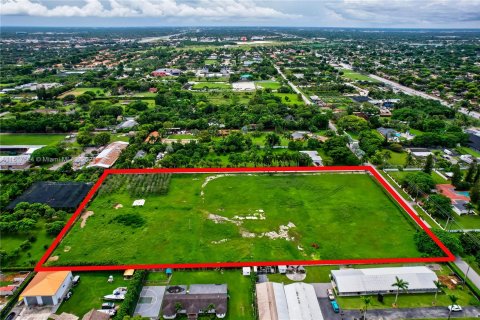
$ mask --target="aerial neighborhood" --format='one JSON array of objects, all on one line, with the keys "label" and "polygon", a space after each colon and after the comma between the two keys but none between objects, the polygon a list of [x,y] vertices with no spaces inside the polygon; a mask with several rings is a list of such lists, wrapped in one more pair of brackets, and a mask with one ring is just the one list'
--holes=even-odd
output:
[{"label": "aerial neighborhood", "polygon": [[[390,319],[474,319],[480,317],[480,38],[479,29],[430,29],[334,28],[201,26],[195,27],[99,27],[66,25],[53,27],[2,26],[0,42],[0,319],[14,320],[189,319],[271,320]],[[69,19],[59,11],[70,8],[73,21],[78,18],[77,5],[25,1],[48,16]],[[110,0],[110,8],[98,1],[99,13],[81,13],[98,22],[128,5]],[[159,13],[160,2],[144,0],[151,12],[135,8],[133,18],[142,12],[149,19]],[[7,2],[3,15],[36,18],[15,7],[20,1]],[[194,3],[173,1],[179,16],[189,16]],[[253,5],[231,1],[235,13]]]}]

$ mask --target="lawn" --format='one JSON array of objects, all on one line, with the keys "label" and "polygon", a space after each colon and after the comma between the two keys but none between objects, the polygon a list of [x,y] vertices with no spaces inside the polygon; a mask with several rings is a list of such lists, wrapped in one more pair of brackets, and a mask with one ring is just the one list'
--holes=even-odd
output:
[{"label": "lawn", "polygon": [[374,82],[378,82],[378,81],[371,78],[366,75],[350,70],[346,69],[342,69],[343,73],[343,76],[351,80],[365,81]]},{"label": "lawn", "polygon": [[[331,281],[329,276],[332,270],[337,270],[339,266],[325,266],[310,266],[305,267],[306,271],[306,278],[302,282],[311,283],[327,283]],[[269,274],[268,277],[269,281],[273,282],[277,282],[287,284],[294,283],[298,281],[293,281],[287,278],[287,276],[283,274],[275,273],[277,274]]]},{"label": "lawn", "polygon": [[[479,305],[479,303],[467,287],[462,288],[460,286],[453,290],[446,288],[443,293],[438,294],[436,305],[439,306],[447,306],[451,304],[448,296],[453,294],[459,297],[458,304],[463,306],[468,305]],[[408,308],[431,307],[434,300],[434,293],[412,294],[400,293],[397,304],[398,304],[399,308]],[[344,309],[360,309],[363,305],[362,300],[358,297],[336,297],[340,307]],[[390,295],[385,295],[383,303],[380,303],[377,299],[376,295],[372,295],[371,303],[372,302],[368,309],[382,309],[391,308],[395,299],[395,294]],[[449,275],[451,272],[447,265],[441,265],[441,270],[436,272],[438,274]]]},{"label": "lawn", "polygon": [[206,59],[204,62],[205,65],[214,65],[218,64],[218,61],[214,59]]},{"label": "lawn", "polygon": [[[265,141],[266,135],[270,132],[261,132],[263,133],[259,136],[254,136],[251,134],[248,135],[254,144],[261,145],[259,146],[263,146],[265,145]],[[289,142],[289,139],[285,138],[283,135],[279,134],[277,134],[280,138],[280,145],[283,146],[287,146]]]},{"label": "lawn", "polygon": [[0,145],[54,145],[61,141],[65,138],[65,134],[37,134],[31,133],[25,134],[17,133],[5,134],[1,133],[0,136]]},{"label": "lawn", "polygon": [[280,88],[281,86],[282,85],[278,82],[276,81],[257,81],[254,83],[258,86],[256,87],[260,87],[263,89],[269,89],[276,90]]},{"label": "lawn", "polygon": [[195,139],[195,136],[192,134],[173,134],[166,137],[169,139]]},{"label": "lawn", "polygon": [[[71,298],[67,301],[62,303],[56,313],[58,315],[64,312],[76,315],[76,316],[81,317],[92,309],[101,309],[101,306],[104,301],[103,296],[110,294],[118,287],[126,287],[129,282],[123,279],[123,272],[113,271],[104,272],[102,271],[97,271],[95,272],[75,272],[74,275],[80,275],[80,282],[76,287],[72,288],[73,294]],[[107,282],[109,275],[112,275],[115,280],[111,283]],[[120,303],[116,302],[114,303],[118,305]]]},{"label": "lawn", "polygon": [[390,150],[386,149],[381,150],[384,151],[386,150],[389,151],[391,157],[388,159],[388,163],[391,165],[396,166],[404,166],[408,155],[406,152],[394,152]]},{"label": "lawn", "polygon": [[[161,178],[142,175],[111,177],[87,209],[94,212],[83,228],[77,222],[53,254],[60,258],[53,265],[91,263],[129,264],[264,261],[420,257],[412,238],[416,227],[368,174],[305,173],[301,174],[235,174],[226,176],[211,174],[174,174],[171,178],[166,195],[147,193],[145,179]],[[139,223],[136,228],[114,220],[120,215]],[[142,198],[146,200],[144,207],[132,207],[133,200]],[[141,196],[132,195],[135,190],[140,191]],[[119,203],[124,207],[114,209]]]},{"label": "lawn", "polygon": [[212,271],[193,271],[189,272],[185,271],[174,271],[169,285],[211,284],[227,284],[229,296],[227,314],[225,319],[236,320],[248,320],[254,318],[253,314],[252,303],[253,299],[252,294],[250,277],[243,276],[240,269],[230,269],[232,270]]},{"label": "lawn", "polygon": [[238,93],[230,91],[218,92],[211,91],[207,93],[191,91],[195,95],[200,95],[206,97],[209,102],[215,105],[243,104],[248,104],[250,100],[253,96],[253,93]]},{"label": "lawn", "polygon": [[274,93],[274,95],[279,97],[281,98],[281,102],[287,105],[293,105],[297,104],[299,105],[303,105],[304,103],[301,97],[298,97],[297,94],[293,93]]},{"label": "lawn", "polygon": [[[417,172],[421,172],[419,171],[389,171],[389,174],[400,184],[403,178],[404,178],[409,174]],[[432,171],[431,175],[436,185],[437,184],[443,184],[450,183],[445,179],[438,174],[436,172]]]},{"label": "lawn", "polygon": [[201,82],[194,84],[192,87],[192,89],[196,90],[211,89],[231,89],[232,87],[230,84],[222,82]]},{"label": "lawn", "polygon": [[90,91],[95,92],[97,97],[106,95],[106,91],[102,88],[98,87],[90,87],[86,88],[76,88],[69,91],[65,92],[57,98],[61,99],[68,95],[73,94],[71,95],[78,96],[88,91]]},{"label": "lawn", "polygon": [[471,148],[467,147],[457,147],[456,150],[461,154],[469,154],[475,157],[480,157],[480,152],[477,151]]}]

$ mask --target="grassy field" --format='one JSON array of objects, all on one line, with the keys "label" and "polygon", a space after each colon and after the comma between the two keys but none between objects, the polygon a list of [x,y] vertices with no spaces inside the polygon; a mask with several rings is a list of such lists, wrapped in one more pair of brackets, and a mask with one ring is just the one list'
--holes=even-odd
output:
[{"label": "grassy field", "polygon": [[298,94],[290,93],[274,93],[274,95],[279,97],[281,98],[281,102],[287,105],[292,105],[296,104],[300,105],[304,104],[304,103],[301,97],[300,98],[296,95]]},{"label": "grassy field", "polygon": [[194,84],[192,87],[192,89],[196,90],[211,89],[231,89],[232,87],[230,84],[222,82],[201,82]]},{"label": "grassy field", "polygon": [[475,157],[480,157],[480,152],[477,151],[471,148],[467,147],[457,147],[456,149],[459,153],[464,154],[469,154]]},{"label": "grassy field", "polygon": [[205,59],[204,64],[207,65],[213,65],[218,64],[218,61],[214,59]]},{"label": "grassy field", "polygon": [[63,99],[66,96],[71,94],[75,96],[78,96],[88,91],[92,91],[92,92],[96,93],[97,97],[106,95],[106,91],[103,89],[99,87],[91,87],[87,88],[76,88],[69,91],[65,92],[57,98]]},{"label": "grassy field", "polygon": [[[253,143],[258,145],[263,146],[265,145],[265,139],[267,135],[270,132],[265,132],[258,136],[248,135],[251,139]],[[280,139],[280,145],[283,146],[287,146],[289,142],[289,139],[285,138],[283,135],[279,135]]]},{"label": "grassy field", "polygon": [[345,69],[343,69],[343,76],[351,80],[365,81],[374,82],[379,82],[367,76],[357,72],[351,70]]},{"label": "grassy field", "polygon": [[[53,264],[60,265],[68,263],[75,264],[88,261],[92,263],[106,262],[120,264],[264,261],[412,257],[419,257],[413,239],[415,228],[405,217],[399,208],[369,176],[361,174],[330,174],[245,175],[239,174],[229,176],[178,174],[172,177],[167,194],[161,195],[142,193],[142,197],[130,195],[125,186],[127,181],[113,187],[111,182],[106,182],[112,192],[101,192],[87,209],[95,213],[89,217],[84,228],[77,222],[53,254],[60,258]],[[114,217],[121,214],[131,217],[140,216],[144,223],[136,228],[115,222]],[[132,201],[141,198],[146,199],[145,207],[132,207]],[[139,184],[143,185],[144,176],[138,174]],[[121,209],[113,209],[117,204],[123,204]]]},{"label": "grassy field", "polygon": [[276,81],[256,81],[255,84],[260,87],[264,89],[270,89],[275,90],[280,88],[281,86],[282,85],[278,82]]},{"label": "grassy field", "polygon": [[[108,271],[106,272],[100,271],[94,272],[77,272],[73,275],[80,275],[81,278],[80,282],[76,287],[72,288],[73,294],[71,298],[67,301],[62,303],[56,314],[60,314],[64,312],[76,315],[76,316],[81,317],[92,309],[101,309],[101,306],[104,301],[103,296],[110,294],[118,287],[124,287],[128,285],[128,281],[123,279],[123,272],[113,271]],[[109,275],[112,275],[115,280],[111,283],[107,282]],[[118,305],[119,301],[114,303]]]},{"label": "grassy field", "polygon": [[227,314],[225,319],[234,320],[248,320],[253,319],[253,310],[251,305],[252,297],[252,292],[250,288],[251,284],[249,277],[243,276],[240,269],[233,270],[213,271],[195,271],[191,272],[181,271],[174,271],[169,285],[211,284],[221,284],[226,283],[228,287],[228,292],[229,296]]},{"label": "grassy field", "polygon": [[27,250],[20,250],[18,259],[6,262],[8,266],[30,267],[38,262],[55,238],[47,235],[45,228],[45,220],[39,220],[39,221],[34,229],[27,233],[23,233],[12,235],[3,233],[1,236],[0,246],[0,250],[4,250],[8,253],[10,253],[14,250],[20,247],[21,244],[31,236],[33,236],[37,239],[32,244],[31,248]]},{"label": "grassy field", "polygon": [[208,93],[192,91],[192,94],[197,95],[205,96],[210,103],[217,105],[226,105],[234,103],[241,104],[247,104],[253,96],[253,93],[238,93],[229,91],[221,92],[208,92]]},{"label": "grassy field", "polygon": [[[392,171],[388,173],[392,176],[392,177],[396,179],[398,183],[401,183],[402,179],[411,173],[420,172],[418,171]],[[436,185],[437,184],[445,184],[449,183],[448,180],[445,179],[433,171],[431,174],[432,177]]]},{"label": "grassy field", "polygon": [[387,151],[389,152],[391,157],[388,161],[389,164],[395,166],[404,166],[406,162],[407,156],[408,155],[407,152],[394,152],[390,150],[386,149],[382,149],[382,153],[383,151]]},{"label": "grassy field", "polygon": [[54,145],[61,141],[65,138],[65,134],[38,134],[30,133],[26,134],[16,133],[10,134],[0,134],[0,145]]}]

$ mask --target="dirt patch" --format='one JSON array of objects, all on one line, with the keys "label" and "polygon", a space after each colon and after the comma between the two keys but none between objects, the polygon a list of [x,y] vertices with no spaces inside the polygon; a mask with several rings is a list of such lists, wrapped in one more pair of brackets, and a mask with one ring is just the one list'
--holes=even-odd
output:
[{"label": "dirt patch", "polygon": [[463,282],[456,276],[445,275],[441,275],[439,276],[438,277],[440,282],[446,286],[447,286],[448,289],[452,290],[456,289],[457,286]]},{"label": "dirt patch", "polygon": [[114,209],[118,209],[123,207],[123,205],[121,204],[116,204],[114,207]]},{"label": "dirt patch", "polygon": [[240,221],[235,221],[225,217],[219,215],[211,214],[211,212],[208,216],[208,220],[209,219],[213,221],[217,224],[220,223],[229,222],[234,224],[238,226],[242,224],[242,222]]},{"label": "dirt patch", "polygon": [[69,252],[71,249],[71,247],[69,246],[65,246],[64,251],[65,252]]},{"label": "dirt patch", "polygon": [[56,256],[52,256],[48,258],[47,262],[54,262],[59,260],[59,256],[58,255]]},{"label": "dirt patch", "polygon": [[81,219],[81,223],[80,227],[83,228],[85,227],[87,219],[89,219],[87,218],[91,216],[95,213],[92,211],[87,211],[83,213],[82,212]]}]

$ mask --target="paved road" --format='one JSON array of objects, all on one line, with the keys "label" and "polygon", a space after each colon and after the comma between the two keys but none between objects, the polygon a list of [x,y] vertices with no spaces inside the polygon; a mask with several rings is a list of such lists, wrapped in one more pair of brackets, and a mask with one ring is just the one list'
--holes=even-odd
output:
[{"label": "paved road", "polygon": [[[447,318],[449,312],[446,307],[430,307],[426,308],[410,308],[390,309],[368,310],[367,313],[367,319],[372,320],[388,320],[411,319]],[[464,307],[462,312],[452,312],[451,318],[476,317],[480,315],[480,307]],[[347,319],[360,318],[361,314],[360,311],[348,310],[344,310],[345,315],[343,319]],[[340,318],[331,318],[334,319],[342,319]]]},{"label": "paved road", "polygon": [[278,66],[275,66],[276,69],[281,76],[286,80],[288,84],[294,91],[296,93],[301,95],[303,100],[304,101],[306,105],[311,105],[312,103],[306,96],[303,92],[299,90],[297,86],[290,81],[289,81],[285,75],[280,69]]},{"label": "paved road", "polygon": [[[468,272],[468,277],[477,288],[480,288],[480,276],[476,271],[471,268]],[[466,273],[468,268],[468,264],[460,257],[457,256],[455,261],[454,262],[457,267],[465,274]]]}]

